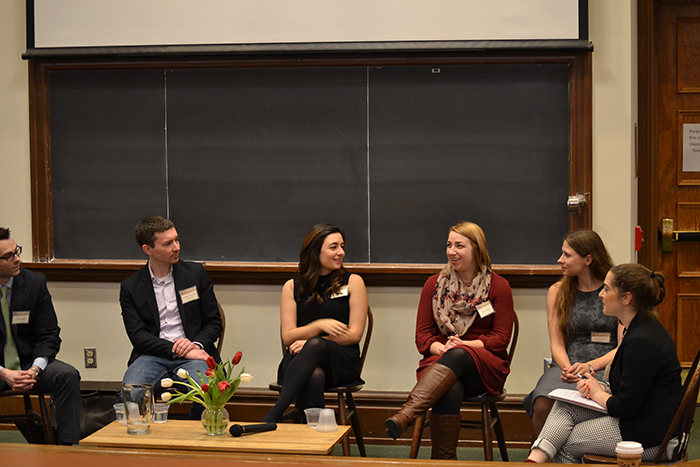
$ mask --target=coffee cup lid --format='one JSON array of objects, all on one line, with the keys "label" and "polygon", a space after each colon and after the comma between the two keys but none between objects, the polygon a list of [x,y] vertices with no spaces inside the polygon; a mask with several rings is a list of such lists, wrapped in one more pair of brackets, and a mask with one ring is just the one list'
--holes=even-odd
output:
[{"label": "coffee cup lid", "polygon": [[641,454],[643,451],[643,447],[640,443],[632,441],[622,441],[617,444],[616,449],[617,454]]}]

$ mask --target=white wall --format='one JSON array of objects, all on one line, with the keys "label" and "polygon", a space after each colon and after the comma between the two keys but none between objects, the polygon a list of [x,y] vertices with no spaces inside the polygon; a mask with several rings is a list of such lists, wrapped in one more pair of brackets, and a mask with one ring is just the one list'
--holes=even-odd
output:
[{"label": "white wall", "polygon": [[[596,47],[593,56],[593,196],[594,228],[600,232],[617,263],[633,260],[632,226],[636,223],[636,194],[633,159],[633,132],[635,117],[635,40],[632,36],[634,16],[631,0],[614,2],[590,2],[590,37]],[[30,192],[27,63],[20,59],[25,47],[25,17],[23,0],[2,0],[0,4],[0,225],[11,228],[14,239],[29,252],[31,244],[31,201]],[[121,380],[131,347],[123,329],[118,302],[118,284],[53,282],[49,284],[62,329],[63,347],[58,357],[78,367],[84,380]],[[231,357],[236,350],[244,351],[243,365],[256,377],[251,386],[265,386],[275,378],[280,352],[278,325],[279,288],[271,286],[217,285],[215,291],[226,312],[228,323],[223,355]],[[364,376],[367,390],[410,390],[415,380],[415,368],[419,358],[412,341],[419,288],[373,287],[369,289],[370,304],[376,315],[375,330]],[[521,323],[521,335],[507,389],[512,394],[525,394],[532,388],[542,370],[542,358],[549,353],[544,308],[546,289],[516,289],[513,294]],[[96,347],[98,352],[98,369],[84,369],[82,347]]]},{"label": "white wall", "polygon": [[429,0],[354,0],[350,2],[339,0],[182,0],[126,0],[96,2],[92,0],[35,0],[35,47],[129,46],[175,44],[197,45],[283,43],[464,40],[579,39],[578,0]]}]

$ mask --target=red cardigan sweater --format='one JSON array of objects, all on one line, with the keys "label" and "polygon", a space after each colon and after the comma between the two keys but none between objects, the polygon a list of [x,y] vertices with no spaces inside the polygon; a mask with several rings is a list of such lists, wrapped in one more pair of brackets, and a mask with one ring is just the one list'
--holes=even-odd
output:
[{"label": "red cardigan sweater", "polygon": [[[459,346],[469,352],[473,357],[484,385],[490,394],[496,394],[500,392],[510,371],[507,361],[507,348],[509,344],[513,328],[514,310],[512,293],[508,281],[492,271],[489,299],[496,312],[482,319],[478,314],[475,320],[465,335],[461,336],[461,340],[481,340],[485,348],[474,348],[466,346]],[[415,342],[418,350],[424,357],[419,363],[417,374],[418,379],[429,365],[438,360],[440,355],[430,355],[430,347],[433,342],[447,343],[447,336],[441,333],[435,321],[433,314],[432,302],[438,275],[434,275],[429,278],[424,285],[420,299],[417,317]]]}]

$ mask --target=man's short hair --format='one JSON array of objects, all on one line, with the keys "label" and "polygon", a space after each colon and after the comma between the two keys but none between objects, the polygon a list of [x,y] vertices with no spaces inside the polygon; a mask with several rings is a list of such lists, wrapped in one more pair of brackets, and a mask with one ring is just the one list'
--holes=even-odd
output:
[{"label": "man's short hair", "polygon": [[5,240],[9,240],[10,238],[10,229],[2,227],[0,227],[0,241]]},{"label": "man's short hair", "polygon": [[168,219],[158,216],[148,216],[139,221],[135,228],[135,238],[139,246],[145,245],[154,246],[155,234],[166,231],[174,227],[174,224]]}]

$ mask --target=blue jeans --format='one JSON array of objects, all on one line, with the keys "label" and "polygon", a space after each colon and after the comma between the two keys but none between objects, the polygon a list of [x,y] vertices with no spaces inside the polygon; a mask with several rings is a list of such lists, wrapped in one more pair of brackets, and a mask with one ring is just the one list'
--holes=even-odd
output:
[{"label": "blue jeans", "polygon": [[[197,372],[198,369],[204,376],[208,368],[206,362],[202,360],[179,359],[171,360],[159,357],[143,355],[137,358],[127,369],[123,378],[123,384],[152,384],[156,393],[161,393],[160,380],[167,377],[171,378],[175,381],[185,381],[177,376],[177,371],[182,368],[186,370],[195,382],[201,385],[201,381]],[[204,407],[197,403],[193,403],[190,410],[189,419],[194,420],[200,420]],[[172,387],[186,393],[189,389],[175,383]]]}]

